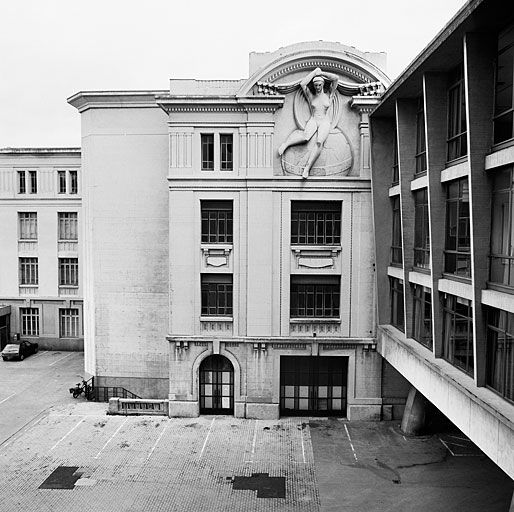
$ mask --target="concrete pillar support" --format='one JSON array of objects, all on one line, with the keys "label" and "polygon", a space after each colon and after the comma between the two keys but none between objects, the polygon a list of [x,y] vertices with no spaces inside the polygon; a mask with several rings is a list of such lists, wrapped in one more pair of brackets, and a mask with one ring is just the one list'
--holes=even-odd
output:
[{"label": "concrete pillar support", "polygon": [[419,435],[425,424],[425,419],[426,399],[415,387],[411,387],[407,400],[402,420],[401,427],[402,432],[406,435]]}]

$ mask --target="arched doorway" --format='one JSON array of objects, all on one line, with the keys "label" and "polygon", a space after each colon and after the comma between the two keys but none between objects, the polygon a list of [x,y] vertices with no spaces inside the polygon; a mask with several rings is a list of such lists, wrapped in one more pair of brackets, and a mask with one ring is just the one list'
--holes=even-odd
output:
[{"label": "arched doorway", "polygon": [[202,361],[199,371],[200,391],[200,414],[233,414],[234,410],[234,370],[232,364],[226,357],[219,355],[211,355]]}]

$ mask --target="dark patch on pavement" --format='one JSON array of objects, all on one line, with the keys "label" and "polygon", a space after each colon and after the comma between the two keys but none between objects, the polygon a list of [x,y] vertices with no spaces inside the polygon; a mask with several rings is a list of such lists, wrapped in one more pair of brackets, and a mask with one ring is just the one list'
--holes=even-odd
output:
[{"label": "dark patch on pavement", "polygon": [[197,423],[193,423],[185,425],[186,428],[196,428]]},{"label": "dark patch on pavement", "polygon": [[257,490],[257,498],[286,498],[285,485],[285,477],[270,477],[268,473],[253,473],[251,477],[236,476],[233,480],[233,490]]},{"label": "dark patch on pavement", "polygon": [[78,468],[78,467],[59,466],[55,469],[45,481],[40,485],[39,489],[74,489],[76,481],[81,478],[81,474],[75,474]]}]

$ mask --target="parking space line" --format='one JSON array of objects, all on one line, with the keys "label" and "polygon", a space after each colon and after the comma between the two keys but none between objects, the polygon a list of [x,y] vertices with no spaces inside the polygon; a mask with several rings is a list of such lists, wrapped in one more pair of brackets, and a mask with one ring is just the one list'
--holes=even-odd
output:
[{"label": "parking space line", "polygon": [[61,361],[75,354],[75,352],[73,352],[59,359],[48,365],[48,366],[52,366]]},{"label": "parking space line", "polygon": [[200,460],[202,456],[204,451],[207,444],[208,439],[210,435],[212,428],[213,425],[216,418],[214,417],[209,428],[209,430],[206,437],[201,451],[199,456],[198,460]]},{"label": "parking space line", "polygon": [[31,359],[34,359],[42,356],[50,352],[48,351],[40,351]]},{"label": "parking space line", "polygon": [[98,459],[99,457],[103,451],[108,445],[116,435],[119,431],[125,424],[128,420],[128,416],[113,434],[94,458],[94,459]]},{"label": "parking space line", "polygon": [[306,463],[305,452],[304,439],[303,435],[304,431],[304,429],[300,428],[300,435],[301,439],[302,453],[303,463]]},{"label": "parking space line", "polygon": [[17,394],[15,393],[13,393],[13,394],[9,396],[1,401],[0,400],[0,404],[1,404],[8,400]]},{"label": "parking space line", "polygon": [[357,455],[352,442],[348,429],[346,423],[344,426],[350,445],[351,449],[352,450],[355,461],[358,462],[358,460]]},{"label": "parking space line", "polygon": [[169,421],[168,421],[158,438],[154,444],[146,458],[146,461],[148,461],[162,437],[166,430],[169,424]]},{"label": "parking space line", "polygon": [[252,444],[252,448],[250,454],[251,454],[249,460],[245,460],[245,463],[252,463],[254,458],[256,442],[257,430],[257,421],[259,420],[255,420],[254,427],[254,431]]},{"label": "parking space line", "polygon": [[83,418],[70,430],[52,447],[50,451],[54,450],[61,442],[77,428],[84,420],[84,418]]}]

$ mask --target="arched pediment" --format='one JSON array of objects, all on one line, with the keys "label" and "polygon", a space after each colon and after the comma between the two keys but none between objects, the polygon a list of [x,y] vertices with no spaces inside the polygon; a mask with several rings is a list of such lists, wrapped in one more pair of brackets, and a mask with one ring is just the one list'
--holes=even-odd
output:
[{"label": "arched pediment", "polygon": [[335,43],[321,42],[311,42],[309,43],[301,43],[282,48],[271,54],[263,56],[265,63],[251,75],[249,79],[244,82],[237,93],[237,97],[245,97],[259,94],[259,83],[282,85],[290,82],[292,77],[318,67],[322,69],[340,75],[340,89],[347,88],[349,93],[352,89],[358,90],[358,85],[379,82],[385,88],[390,84],[390,80],[378,66],[366,58],[366,54],[359,51],[354,48]]}]

